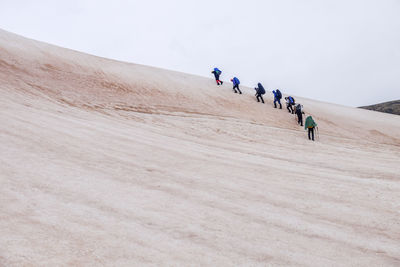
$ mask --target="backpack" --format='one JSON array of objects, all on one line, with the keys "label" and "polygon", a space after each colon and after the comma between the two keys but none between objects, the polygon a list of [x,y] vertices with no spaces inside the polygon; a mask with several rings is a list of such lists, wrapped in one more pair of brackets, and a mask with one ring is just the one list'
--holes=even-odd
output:
[{"label": "backpack", "polygon": [[289,101],[290,104],[294,104],[295,102],[294,98],[293,98],[290,96],[288,97]]},{"label": "backpack", "polygon": [[218,68],[214,68],[215,73],[219,75],[222,73]]},{"label": "backpack", "polygon": [[258,83],[258,88],[257,93],[261,94],[261,95],[265,94],[265,90],[261,83]]},{"label": "backpack", "polygon": [[308,128],[312,128],[317,126],[317,123],[315,122],[311,116],[309,116],[306,118],[305,125],[305,129]]},{"label": "backpack", "polygon": [[282,95],[279,89],[277,89],[276,94],[278,99],[281,99],[282,97]]},{"label": "backpack", "polygon": [[296,112],[301,113],[301,106],[299,103],[296,107]]},{"label": "backpack", "polygon": [[234,80],[236,85],[239,85],[240,83],[239,79],[235,77]]}]

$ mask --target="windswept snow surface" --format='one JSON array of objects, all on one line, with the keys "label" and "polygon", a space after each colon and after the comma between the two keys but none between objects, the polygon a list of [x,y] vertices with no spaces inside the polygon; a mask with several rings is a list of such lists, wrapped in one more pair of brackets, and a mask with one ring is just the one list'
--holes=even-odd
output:
[{"label": "windswept snow surface", "polygon": [[286,111],[272,108],[271,95],[266,93],[266,105],[256,103],[253,88],[243,88],[244,95],[234,95],[228,82],[218,88],[212,79],[100,58],[27,39],[4,31],[0,31],[0,266],[110,265],[115,266],[152,265],[185,266],[196,265],[225,266],[229,265],[400,266],[400,116],[392,115],[297,98],[319,124],[320,138],[315,142],[308,141],[304,130],[296,124],[294,117]]}]

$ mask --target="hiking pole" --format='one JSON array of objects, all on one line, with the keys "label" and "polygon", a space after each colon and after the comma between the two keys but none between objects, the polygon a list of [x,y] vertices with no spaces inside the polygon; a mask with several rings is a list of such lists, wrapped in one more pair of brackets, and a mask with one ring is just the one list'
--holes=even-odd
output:
[{"label": "hiking pole", "polygon": [[318,127],[317,125],[316,129],[318,141],[320,140]]}]

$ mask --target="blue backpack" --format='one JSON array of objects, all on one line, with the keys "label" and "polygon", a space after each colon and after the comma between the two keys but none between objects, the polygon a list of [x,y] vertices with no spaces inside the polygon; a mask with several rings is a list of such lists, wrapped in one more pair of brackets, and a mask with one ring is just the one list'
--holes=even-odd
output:
[{"label": "blue backpack", "polygon": [[234,76],[234,81],[236,85],[239,85],[240,83],[239,79],[235,77]]},{"label": "blue backpack", "polygon": [[276,90],[276,95],[278,99],[281,99],[282,97],[282,95],[279,89]]},{"label": "blue backpack", "polygon": [[290,104],[294,104],[295,103],[294,99],[290,96],[288,97],[289,101]]},{"label": "blue backpack", "polygon": [[222,73],[218,68],[214,68],[214,70],[216,73],[220,75]]}]

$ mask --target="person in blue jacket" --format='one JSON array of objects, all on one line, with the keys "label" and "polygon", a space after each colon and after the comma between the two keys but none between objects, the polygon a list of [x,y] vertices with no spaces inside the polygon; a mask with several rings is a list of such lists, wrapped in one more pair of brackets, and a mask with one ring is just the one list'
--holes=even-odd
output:
[{"label": "person in blue jacket", "polygon": [[293,97],[289,96],[287,97],[285,97],[287,109],[288,109],[288,112],[294,114],[294,110],[293,106],[294,108],[296,104],[295,102],[295,99]]},{"label": "person in blue jacket", "polygon": [[221,85],[224,83],[220,80],[220,76],[222,72],[222,70],[221,72],[218,68],[214,68],[214,70],[210,73],[213,73],[215,77],[217,84],[217,85]]},{"label": "person in blue jacket", "polygon": [[278,102],[280,106],[280,109],[282,109],[282,105],[280,101],[280,100],[282,97],[282,95],[279,89],[275,90],[277,91],[273,91],[274,97],[274,107],[277,108],[276,102]]},{"label": "person in blue jacket", "polygon": [[257,99],[257,102],[260,102],[260,98],[263,104],[264,102],[262,95],[265,94],[265,90],[261,83],[258,83],[258,87],[254,88],[256,90],[256,94],[255,95]]},{"label": "person in blue jacket", "polygon": [[[237,77],[235,77],[231,79],[231,81],[233,84],[233,89],[236,94],[237,92],[238,90],[239,94],[242,94],[241,90],[239,88],[240,81],[239,80]],[[237,88],[237,91],[236,90]]]}]

